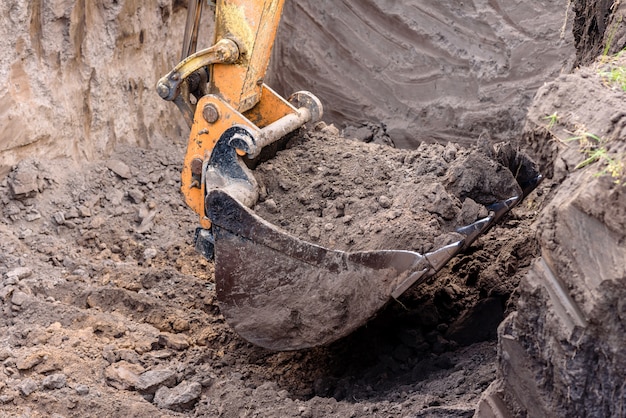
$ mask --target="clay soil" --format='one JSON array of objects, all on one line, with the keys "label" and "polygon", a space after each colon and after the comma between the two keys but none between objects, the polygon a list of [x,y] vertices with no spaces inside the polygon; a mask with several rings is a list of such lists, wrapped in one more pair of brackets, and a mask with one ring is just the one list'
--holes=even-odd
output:
[{"label": "clay soil", "polygon": [[[496,152],[488,141],[483,142],[484,148],[460,149],[456,145],[423,144],[415,151],[401,150],[382,145],[362,143],[332,134],[336,130],[322,125],[317,132],[302,133],[287,143],[288,149],[278,152],[275,158],[256,167],[256,177],[262,189],[262,202],[255,208],[258,214],[272,223],[305,240],[314,242],[330,248],[351,251],[403,249],[426,253],[447,244],[461,237],[453,232],[456,228],[470,224],[488,215],[486,206],[521,194],[521,190],[511,171],[497,161]],[[511,149],[511,144],[498,144],[498,149]]]}]

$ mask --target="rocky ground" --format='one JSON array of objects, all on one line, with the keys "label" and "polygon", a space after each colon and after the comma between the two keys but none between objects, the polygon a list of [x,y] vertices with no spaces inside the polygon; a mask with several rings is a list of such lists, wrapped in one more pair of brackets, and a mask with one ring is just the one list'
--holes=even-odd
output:
[{"label": "rocky ground", "polygon": [[[293,353],[272,353],[244,342],[225,324],[216,304],[212,262],[206,261],[192,249],[196,219],[183,204],[178,189],[182,147],[164,144],[154,149],[119,148],[109,160],[77,167],[70,162],[26,160],[17,165],[1,185],[3,200],[2,223],[2,362],[3,378],[0,411],[13,416],[88,416],[94,413],[116,416],[401,416],[410,415],[471,416],[480,394],[495,377],[495,329],[517,282],[536,249],[527,243],[530,230],[519,225],[528,225],[534,214],[531,202],[471,249],[474,254],[455,260],[444,273],[399,304],[389,307],[370,326],[329,347]],[[503,281],[501,271],[510,273]]]},{"label": "rocky ground", "polygon": [[[153,88],[136,80],[158,76],[171,64],[149,58],[148,72],[129,81],[124,69],[146,42],[153,46],[160,33],[182,25],[184,3],[160,1],[152,9],[131,1],[108,4],[65,1],[53,3],[20,1],[0,9],[20,31],[5,30],[2,47],[12,52],[3,58],[0,74],[12,81],[4,92],[13,104],[1,110],[12,140],[2,139],[0,203],[0,415],[9,417],[162,416],[364,417],[535,416],[625,416],[624,406],[624,256],[624,196],[624,88],[611,75],[626,64],[624,56],[613,56],[626,46],[621,2],[576,0],[572,4],[577,70],[543,85],[530,107],[523,134],[519,130],[532,91],[549,78],[532,81],[516,93],[514,83],[536,73],[536,60],[522,66],[528,51],[543,50],[532,40],[551,39],[539,24],[531,34],[512,19],[493,19],[510,13],[497,2],[466,2],[449,15],[436,5],[426,21],[445,22],[485,17],[497,27],[477,32],[489,47],[483,60],[470,66],[490,87],[469,96],[477,98],[464,117],[454,106],[426,97],[420,117],[408,118],[401,108],[416,106],[411,97],[405,98],[402,78],[394,90],[396,99],[380,106],[395,117],[392,133],[404,144],[415,124],[433,121],[416,142],[445,125],[432,139],[444,142],[413,151],[385,149],[379,159],[395,169],[423,153],[445,179],[451,162],[471,151],[445,140],[473,130],[466,138],[476,143],[478,130],[525,145],[548,178],[518,207],[431,280],[409,291],[357,332],[326,347],[282,353],[257,348],[238,337],[224,321],[215,296],[214,265],[192,249],[197,217],[183,204],[179,190],[185,139],[180,126],[145,93]],[[393,209],[410,207],[413,196],[363,194],[372,201],[351,215],[356,201],[314,203],[329,196],[311,189],[314,199],[301,199],[309,223],[298,233],[311,240],[333,238],[335,243],[353,246],[359,241],[342,239],[347,215],[375,240],[383,230],[367,220],[380,215],[393,226]],[[344,136],[379,143],[391,142],[378,119],[343,131]],[[281,216],[281,197],[271,192],[285,188],[269,172],[259,212]],[[76,82],[70,100],[32,74],[64,74]],[[459,34],[475,32],[452,23],[422,46],[436,39],[436,46],[415,56],[433,55]],[[435,212],[436,233],[465,220],[462,200],[449,205],[450,215]],[[481,123],[495,112],[490,92],[505,95],[523,111],[499,113],[495,124]],[[361,18],[383,7],[374,0],[366,11],[340,3],[346,13],[319,15],[332,21],[343,15]],[[21,109],[41,109],[46,129],[24,128]],[[353,103],[338,96],[332,81],[325,87],[317,83],[348,117]],[[115,47],[123,65],[107,65],[108,74],[92,70]],[[355,179],[331,164],[319,164],[307,172]],[[503,62],[493,54],[512,31],[517,40]],[[115,103],[130,103],[131,110],[121,119],[104,98],[112,89]],[[381,45],[414,27],[409,22],[390,34],[379,30]],[[402,184],[380,172],[373,177],[389,190]],[[325,224],[338,221],[340,235],[324,234]],[[445,77],[465,66],[451,57]],[[532,10],[540,14],[558,6],[548,0]],[[315,7],[303,4],[295,9],[311,16]],[[65,43],[41,42],[58,33]],[[441,80],[424,72],[427,87]],[[456,199],[449,181],[441,186]],[[277,55],[282,57],[291,46],[282,46]],[[508,76],[499,84],[498,70]],[[143,115],[128,122],[127,114]],[[175,139],[164,141],[162,130]],[[285,22],[297,15],[290,9]],[[142,21],[153,29],[142,32]],[[406,17],[396,13],[396,23]],[[367,69],[383,74],[377,66]]]}]

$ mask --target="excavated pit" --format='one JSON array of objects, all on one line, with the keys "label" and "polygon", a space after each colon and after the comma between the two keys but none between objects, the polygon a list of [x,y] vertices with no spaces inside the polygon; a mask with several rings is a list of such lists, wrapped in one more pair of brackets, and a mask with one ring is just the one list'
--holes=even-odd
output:
[{"label": "excavated pit", "polygon": [[[291,353],[274,353],[245,343],[224,323],[214,294],[213,266],[194,253],[192,239],[197,220],[180,200],[178,170],[183,149],[164,144],[154,150],[121,147],[109,160],[80,167],[42,161],[26,161],[16,166],[0,186],[4,206],[2,232],[3,287],[4,371],[7,378],[1,394],[5,408],[30,408],[36,403],[40,411],[89,415],[95,408],[115,417],[129,410],[138,417],[164,413],[168,416],[185,416],[191,413],[186,405],[167,400],[168,387],[173,385],[190,396],[200,387],[208,393],[192,399],[195,414],[214,417],[222,407],[233,411],[228,416],[242,415],[241,399],[254,403],[268,416],[298,416],[300,410],[323,414],[369,416],[379,412],[394,416],[413,411],[451,416],[470,416],[483,390],[495,377],[495,329],[502,318],[511,294],[537,248],[532,245],[531,212],[518,210],[474,245],[466,255],[453,261],[440,275],[391,304],[365,327],[331,346]],[[401,151],[342,140],[340,147],[373,148],[379,151],[379,160],[399,165],[398,155],[416,155],[417,151]],[[147,379],[162,388],[158,397],[143,382]],[[421,152],[443,153],[447,147],[427,146]],[[52,390],[47,376],[66,382]],[[151,374],[158,372],[173,379],[161,381]],[[76,405],[69,409],[67,399],[76,399]],[[466,152],[459,149],[457,159]],[[313,139],[302,136],[303,143]]]},{"label": "excavated pit", "polygon": [[[0,414],[11,416],[266,416],[270,417],[375,416],[472,416],[482,393],[497,376],[496,329],[507,314],[516,310],[517,286],[539,254],[535,221],[545,199],[552,195],[557,183],[546,183],[433,279],[407,292],[359,331],[327,347],[291,353],[270,352],[244,342],[225,324],[216,300],[212,265],[193,252],[193,234],[198,220],[181,201],[179,176],[187,130],[173,105],[160,103],[152,84],[174,65],[186,10],[182,1],[66,2],[18,1],[4,7],[1,68],[6,104],[0,115],[6,127],[0,153],[0,216]],[[268,82],[286,95],[307,88],[323,99],[328,119],[342,130],[341,134],[321,127],[301,136],[275,159],[257,168],[265,190],[257,211],[274,223],[307,240],[347,250],[385,248],[428,250],[448,241],[455,228],[482,216],[481,204],[508,197],[517,188],[496,164],[476,165],[493,152],[490,137],[518,144],[527,108],[536,89],[573,61],[568,15],[561,2],[434,2],[417,4],[374,0],[365,2],[288,2]],[[547,174],[562,173],[564,161],[542,143],[531,142]],[[544,129],[555,109],[536,108],[530,137],[554,140]],[[594,29],[610,8],[605,0],[597,10],[577,0],[576,11]],[[369,139],[414,148],[411,152],[341,138]],[[578,60],[602,49],[578,27],[578,35],[591,45]],[[562,100],[557,114],[564,115],[573,101]],[[615,43],[624,37],[619,25]]]}]

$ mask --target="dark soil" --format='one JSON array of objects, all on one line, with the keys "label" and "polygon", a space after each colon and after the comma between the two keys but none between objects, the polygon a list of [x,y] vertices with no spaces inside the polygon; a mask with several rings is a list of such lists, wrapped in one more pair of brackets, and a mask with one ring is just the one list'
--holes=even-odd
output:
[{"label": "dark soil", "polygon": [[[575,132],[591,132],[607,139],[607,150],[623,158],[625,132],[624,93],[598,75],[606,61],[571,75],[563,75],[538,92],[524,136],[549,179],[500,222],[430,280],[409,290],[356,332],[328,346],[287,353],[267,351],[241,340],[225,322],[215,297],[214,266],[192,250],[197,218],[182,202],[179,190],[183,146],[147,137],[158,125],[141,125],[142,148],[121,145],[128,123],[106,143],[107,158],[79,165],[69,159],[27,159],[14,166],[0,182],[0,415],[11,417],[177,417],[198,416],[209,417],[472,417],[482,394],[495,380],[508,386],[531,381],[548,395],[542,398],[524,387],[503,397],[520,415],[623,416],[624,254],[624,191],[600,162],[576,170],[591,148],[564,141]],[[472,2],[417,5],[424,22],[407,22],[405,13],[380,13],[384,2],[336,3],[346,13],[316,13],[328,3],[289,3],[309,17],[296,25],[286,17],[289,45],[277,48],[278,64],[291,57],[292,72],[280,72],[282,88],[307,87],[330,98],[331,117],[357,122],[375,108],[365,126],[383,130],[388,122],[393,140],[404,146],[437,141],[441,143],[406,151],[337,139],[337,132],[321,130],[304,133],[275,160],[257,168],[265,190],[257,211],[277,225],[309,241],[347,250],[389,248],[427,251],[448,241],[456,228],[484,215],[484,205],[519,192],[496,148],[477,140],[478,131],[516,143],[531,97],[547,76],[537,69],[551,61],[550,74],[557,74],[568,56],[564,49],[545,51],[544,43],[558,44],[562,15],[539,21],[534,13],[547,16],[556,5],[548,1],[529,12],[509,10],[497,1],[478,7]],[[591,62],[611,38],[610,52],[625,45],[620,2],[606,19],[607,2],[575,1],[580,64]],[[532,276],[540,252],[538,237],[545,251],[556,256],[569,287],[559,288],[591,318],[590,326],[572,333],[553,319],[560,317],[544,310],[551,298]],[[67,7],[51,24],[64,30],[58,42],[80,52],[93,43],[75,16],[85,16],[85,4],[78,1],[80,14]],[[501,342],[497,356],[496,327],[513,312],[501,330],[510,342],[519,336],[533,362],[521,363],[526,373],[506,375],[511,358]],[[38,152],[55,149],[55,155],[93,156],[88,140],[71,152],[76,135],[62,148],[51,141]],[[23,23],[37,33],[18,35],[41,41],[36,1],[30,14],[10,13],[11,20]],[[325,29],[321,42],[341,49],[316,47],[305,25]],[[370,27],[337,18],[388,17]],[[595,279],[598,270],[609,279],[590,291],[584,278]],[[91,117],[87,118],[114,130],[116,118]],[[562,222],[559,207],[586,217]],[[105,90],[87,102],[110,107]],[[111,15],[103,34],[117,33],[115,13]],[[33,56],[21,40],[17,43],[31,61],[45,62],[41,55]],[[477,144],[473,149],[447,143],[450,137]],[[365,38],[368,48],[343,48]],[[118,30],[141,40],[132,26]],[[558,114],[558,124],[548,127],[547,116]],[[367,136],[357,126],[347,137]],[[80,89],[78,110],[88,108]],[[424,86],[422,96],[404,86]],[[14,82],[28,85],[26,71]],[[376,142],[389,142],[384,135],[375,135]],[[581,253],[580,266],[569,257]],[[118,91],[119,75],[109,87]],[[544,204],[562,190],[546,210]]]},{"label": "dark soil", "polygon": [[387,146],[353,141],[331,134],[328,127],[321,131],[307,133],[288,143],[288,149],[282,151],[274,158],[256,168],[256,177],[263,190],[262,201],[255,209],[258,214],[270,222],[301,238],[330,248],[351,251],[391,249],[402,249],[426,253],[459,239],[456,228],[470,224],[487,215],[486,206],[520,194],[521,190],[512,173],[493,158],[496,154],[491,144],[484,142],[484,148],[465,149],[453,144],[423,144],[414,151],[393,149]]}]

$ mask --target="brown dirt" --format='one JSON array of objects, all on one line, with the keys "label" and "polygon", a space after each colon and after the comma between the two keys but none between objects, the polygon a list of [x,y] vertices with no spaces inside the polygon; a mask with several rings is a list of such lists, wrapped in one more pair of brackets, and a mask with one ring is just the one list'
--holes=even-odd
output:
[{"label": "brown dirt", "polygon": [[[162,136],[185,137],[167,106],[155,105],[152,83],[175,62],[178,49],[157,40],[182,28],[183,1],[29,2],[20,0],[0,7],[7,20],[3,27],[1,73],[6,104],[0,116],[10,129],[0,149],[1,174],[0,187],[0,415],[11,417],[161,417],[205,416],[336,417],[472,416],[483,392],[491,384],[517,415],[609,416],[623,414],[623,268],[610,263],[624,259],[624,192],[594,164],[582,171],[574,169],[586,151],[558,140],[581,127],[623,144],[623,113],[607,113],[622,106],[624,93],[606,84],[594,67],[561,77],[541,89],[529,116],[525,137],[550,179],[501,222],[431,280],[409,291],[364,327],[330,346],[290,353],[269,352],[244,342],[226,325],[215,300],[214,265],[192,251],[196,219],[181,201],[179,174],[184,151],[180,141],[164,142]],[[331,117],[358,124],[365,118],[376,142],[386,142],[385,123],[393,140],[402,146],[443,139],[442,144],[405,151],[340,141],[340,162],[320,155],[316,144],[330,145],[322,132],[311,132],[281,157],[294,162],[264,180],[266,194],[258,210],[302,237],[349,250],[364,245],[425,250],[444,241],[452,228],[478,216],[452,178],[456,161],[473,180],[481,176],[466,169],[471,156],[482,155],[489,146],[470,151],[444,141],[451,138],[473,142],[484,127],[494,138],[516,140],[533,91],[560,68],[569,53],[541,46],[555,45],[564,14],[551,2],[515,11],[491,1],[486,4],[431,4],[415,13],[423,20],[409,23],[406,13],[383,13],[383,2],[338,3],[340,14],[322,2],[287,2],[309,17],[295,26],[293,8],[284,19],[292,43],[277,48],[278,62],[292,61],[277,76],[285,93],[307,87],[324,97]],[[561,288],[591,320],[589,327],[569,334],[549,307],[551,297],[537,280],[538,239],[546,253],[555,255],[569,286]],[[591,289],[580,281],[606,266],[607,280]],[[530,355],[523,374],[510,373],[507,362]],[[539,392],[511,391],[515,383],[533,381]],[[596,17],[600,11],[580,0],[574,9]],[[310,187],[289,196],[303,176],[311,176]],[[561,205],[585,216],[562,221]],[[560,123],[548,130],[545,117],[557,110]],[[606,31],[588,43],[595,52],[610,33]],[[591,255],[577,264],[568,257],[578,252]],[[509,320],[500,328],[501,339],[496,348],[496,328],[510,312]],[[523,342],[517,352],[504,344],[518,338]],[[433,223],[410,231],[415,219]],[[355,127],[348,136],[371,137]],[[146,64],[138,65],[136,58],[147,50]],[[328,187],[314,188],[319,177],[329,182]],[[315,28],[327,28],[319,38],[311,38]],[[344,46],[353,53],[368,52],[362,57],[342,53]],[[615,12],[604,26],[621,21]],[[624,25],[618,25],[614,39],[621,39]],[[610,145],[610,150],[623,154],[623,145]],[[596,258],[598,242],[608,245]],[[415,38],[425,50],[412,50]],[[579,233],[573,241],[566,225]],[[469,193],[471,199],[483,203],[479,194]],[[304,222],[289,222],[295,212]],[[590,26],[587,18],[574,29]],[[508,196],[507,186],[495,198]]]},{"label": "brown dirt", "polygon": [[[204,416],[239,416],[254,412],[266,416],[399,416],[409,414],[470,416],[480,393],[494,377],[495,351],[493,337],[511,291],[534,251],[518,228],[532,219],[523,209],[472,248],[474,255],[455,260],[444,274],[386,310],[366,328],[332,346],[295,353],[274,353],[249,345],[237,337],[223,321],[215,300],[211,265],[193,251],[192,239],[196,221],[181,201],[178,190],[181,149],[161,144],[153,150],[121,147],[111,159],[77,168],[67,161],[24,161],[3,181],[2,250],[0,269],[2,276],[2,371],[5,376],[0,394],[2,414],[89,416],[95,412],[109,416],[155,416],[179,416],[172,409]],[[379,150],[378,159],[400,165],[396,150]],[[182,396],[167,399],[169,385],[191,398],[188,406]],[[431,152],[443,152],[447,147],[433,146]],[[149,389],[140,380],[153,382],[156,387]],[[353,153],[364,145],[349,145]],[[508,272],[506,281],[499,278],[502,271]]]},{"label": "brown dirt", "polygon": [[574,14],[566,1],[465,1],[461,3],[455,0],[394,2],[374,0],[336,0],[332,1],[287,1],[272,60],[269,83],[286,96],[303,89],[314,92],[326,106],[326,120],[342,129],[349,125],[373,123],[386,125],[391,138],[399,148],[417,148],[422,141],[470,145],[477,135],[486,130],[498,141],[508,141],[520,133],[524,124],[525,113],[537,89],[546,81],[571,68],[575,52],[571,26]]},{"label": "brown dirt", "polygon": [[[622,54],[617,57],[600,57],[590,65],[548,83],[538,91],[536,101],[529,110],[526,138],[537,151],[554,180],[549,202],[538,217],[537,230],[541,254],[520,284],[518,307],[499,329],[499,379],[493,384],[480,407],[499,411],[498,400],[520,416],[623,416],[626,412],[623,400],[626,395],[623,379],[626,374],[624,303],[626,252],[626,187],[626,119],[625,92],[609,80],[606,74],[611,68],[626,67],[626,57]],[[602,150],[602,157],[587,165],[579,165],[595,150]],[[545,117],[556,112],[559,116],[554,124],[548,125]],[[585,141],[582,136],[591,133],[602,140]]]},{"label": "brown dirt", "polygon": [[456,228],[470,224],[488,214],[484,206],[521,194],[521,190],[511,172],[493,159],[496,153],[489,142],[484,142],[484,149],[464,149],[450,143],[445,146],[436,144],[424,144],[414,151],[400,150],[381,145],[357,142],[333,135],[330,126],[301,136],[287,144],[287,149],[279,152],[275,158],[257,167],[256,178],[263,190],[262,201],[254,210],[263,218],[301,238],[330,248],[351,251],[402,249],[426,253],[460,238],[454,232]]}]

